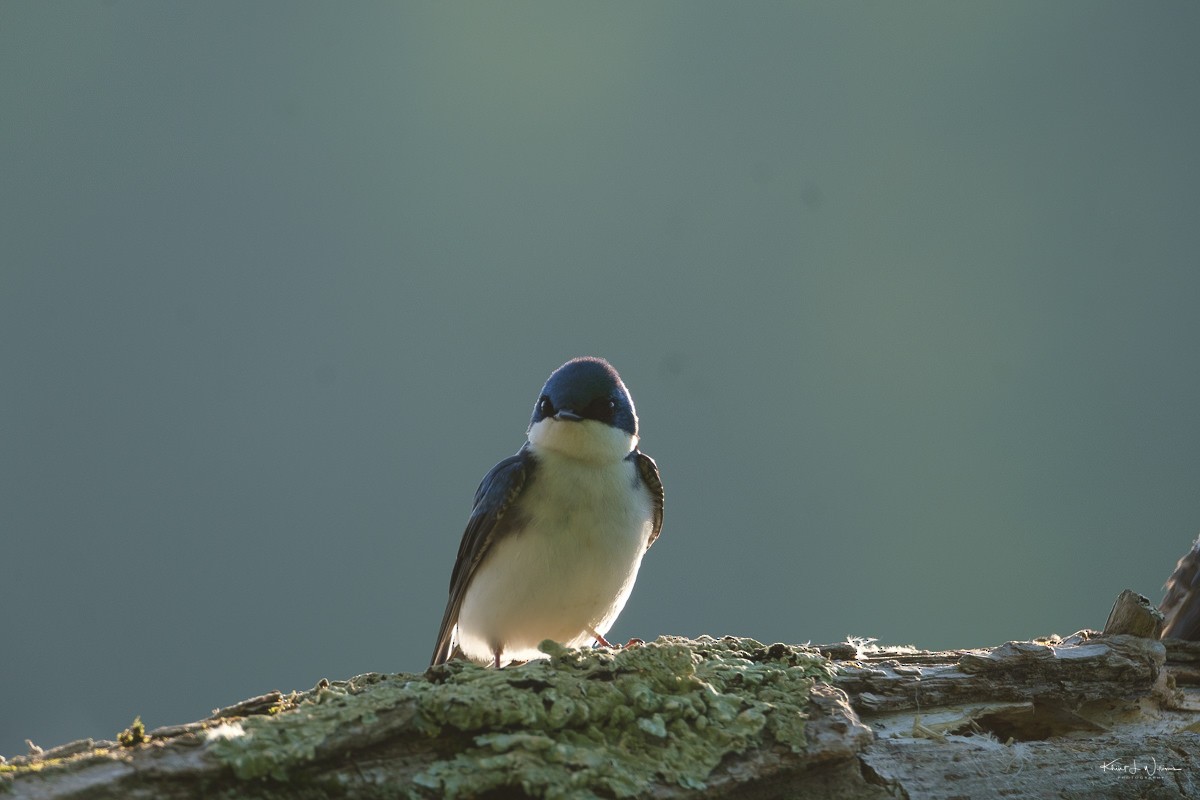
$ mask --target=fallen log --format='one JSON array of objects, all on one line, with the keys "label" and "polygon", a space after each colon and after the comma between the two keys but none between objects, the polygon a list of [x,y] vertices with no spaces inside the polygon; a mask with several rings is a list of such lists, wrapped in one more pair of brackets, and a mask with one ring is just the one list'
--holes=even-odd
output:
[{"label": "fallen log", "polygon": [[1009,797],[1200,798],[1200,644],[1121,633],[1123,626],[1152,633],[1136,612],[1124,623],[1110,621],[1110,630],[1008,643],[992,648],[930,652],[857,640],[821,646],[769,644],[737,637],[688,639],[669,637],[621,650],[569,650],[544,642],[547,659],[497,670],[456,661],[416,674],[367,674],[287,694],[276,692],[236,703],[196,722],[146,731],[136,723],[114,741],[78,741],[0,763],[0,792],[15,798],[404,797],[888,798]]}]

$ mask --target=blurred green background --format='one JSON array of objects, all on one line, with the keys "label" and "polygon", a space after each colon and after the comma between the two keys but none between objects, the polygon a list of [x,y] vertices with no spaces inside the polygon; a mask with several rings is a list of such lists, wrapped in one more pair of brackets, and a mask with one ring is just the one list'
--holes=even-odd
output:
[{"label": "blurred green background", "polygon": [[1200,7],[1193,3],[535,3],[61,2],[4,0],[0,19],[0,754],[117,732],[139,713],[149,726],[186,722],[246,696],[374,671],[421,671],[430,655],[460,534],[479,478],[518,446],[542,380],[569,356],[604,355],[623,373],[667,488],[666,523],[613,638],[735,633],[770,641],[832,641],[854,634],[925,647],[976,646],[1102,625],[1112,600],[1126,586],[1159,599],[1161,584],[1200,528],[1200,316]]}]

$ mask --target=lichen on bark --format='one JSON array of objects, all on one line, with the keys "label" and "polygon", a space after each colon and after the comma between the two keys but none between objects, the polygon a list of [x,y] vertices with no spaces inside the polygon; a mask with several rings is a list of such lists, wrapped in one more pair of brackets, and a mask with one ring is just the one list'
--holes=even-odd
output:
[{"label": "lichen on bark", "polygon": [[304,767],[333,733],[347,725],[373,725],[384,712],[407,706],[395,734],[461,740],[462,746],[414,775],[410,796],[469,797],[503,787],[519,787],[527,794],[544,797],[635,796],[653,781],[698,789],[725,756],[762,745],[767,738],[799,752],[805,746],[804,727],[810,687],[833,676],[832,664],[812,649],[781,645],[766,647],[752,639],[702,639],[699,645],[665,638],[621,651],[569,650],[548,641],[541,646],[550,658],[496,671],[463,661],[433,668],[424,676],[366,676],[318,690],[293,709],[276,715],[243,719],[241,734],[212,739],[208,749],[243,779],[264,778],[287,780],[293,770]]}]

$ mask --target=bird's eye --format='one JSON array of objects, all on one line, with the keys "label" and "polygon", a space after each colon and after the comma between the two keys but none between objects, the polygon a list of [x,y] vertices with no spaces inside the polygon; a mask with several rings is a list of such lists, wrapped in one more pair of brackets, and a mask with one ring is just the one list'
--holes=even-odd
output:
[{"label": "bird's eye", "polygon": [[554,415],[555,411],[553,406],[548,397],[544,396],[538,400],[538,412],[541,417],[550,417]]},{"label": "bird's eye", "polygon": [[610,411],[615,411],[617,407],[617,401],[614,399],[608,399],[608,407]]}]

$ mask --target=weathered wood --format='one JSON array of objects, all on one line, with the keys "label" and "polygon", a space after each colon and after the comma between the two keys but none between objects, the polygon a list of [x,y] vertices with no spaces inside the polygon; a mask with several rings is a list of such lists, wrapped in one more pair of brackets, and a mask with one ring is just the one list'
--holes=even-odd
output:
[{"label": "weathered wood", "polygon": [[1070,637],[1008,643],[989,649],[930,652],[849,642],[810,648],[732,638],[688,640],[670,638],[620,651],[569,651],[547,644],[549,659],[495,671],[456,661],[414,676],[370,674],[292,694],[271,693],[223,708],[205,720],[126,735],[126,744],[82,740],[0,764],[0,791],[23,799],[258,797],[521,797],[780,798],[991,797],[1002,787],[1005,797],[1200,798],[1200,643],[1081,632]]},{"label": "weathered wood", "polygon": [[858,711],[871,713],[946,706],[969,702],[1054,700],[1062,704],[1076,704],[1099,699],[1126,699],[1148,694],[1167,655],[1164,647],[1159,641],[1126,636],[1091,638],[1091,634],[1080,633],[1066,641],[1049,639],[1026,642],[1010,642],[993,649],[931,653],[881,648],[864,652],[856,661],[840,662],[836,684],[850,694]]},{"label": "weathered wood", "polygon": [[1102,735],[1086,739],[1001,743],[982,737],[950,737],[945,741],[930,739],[880,739],[861,758],[876,780],[898,792],[895,796],[926,800],[960,800],[964,798],[1065,798],[1071,800],[1107,800],[1111,798],[1148,798],[1159,800],[1200,797],[1200,760],[1194,735],[1144,735],[1133,741],[1119,735]]},{"label": "weathered wood", "polygon": [[1164,615],[1160,610],[1154,607],[1146,597],[1128,590],[1123,590],[1115,602],[1102,632],[1109,635],[1125,634],[1154,639],[1161,638],[1164,626]]},{"label": "weathered wood", "polygon": [[1194,641],[1200,639],[1200,536],[1192,546],[1178,562],[1176,568],[1168,579],[1165,586],[1166,592],[1160,608],[1164,617],[1163,636]]},{"label": "weathered wood", "polygon": [[1200,643],[1081,632],[1069,638],[1013,642],[989,650],[929,653],[883,648],[866,648],[855,663],[843,663],[834,684],[846,689],[863,722],[871,727],[877,738],[858,756],[866,775],[898,796],[931,800],[996,796],[1000,786],[1005,798],[1194,798],[1200,794],[1200,694],[1176,679],[1194,674]]}]

